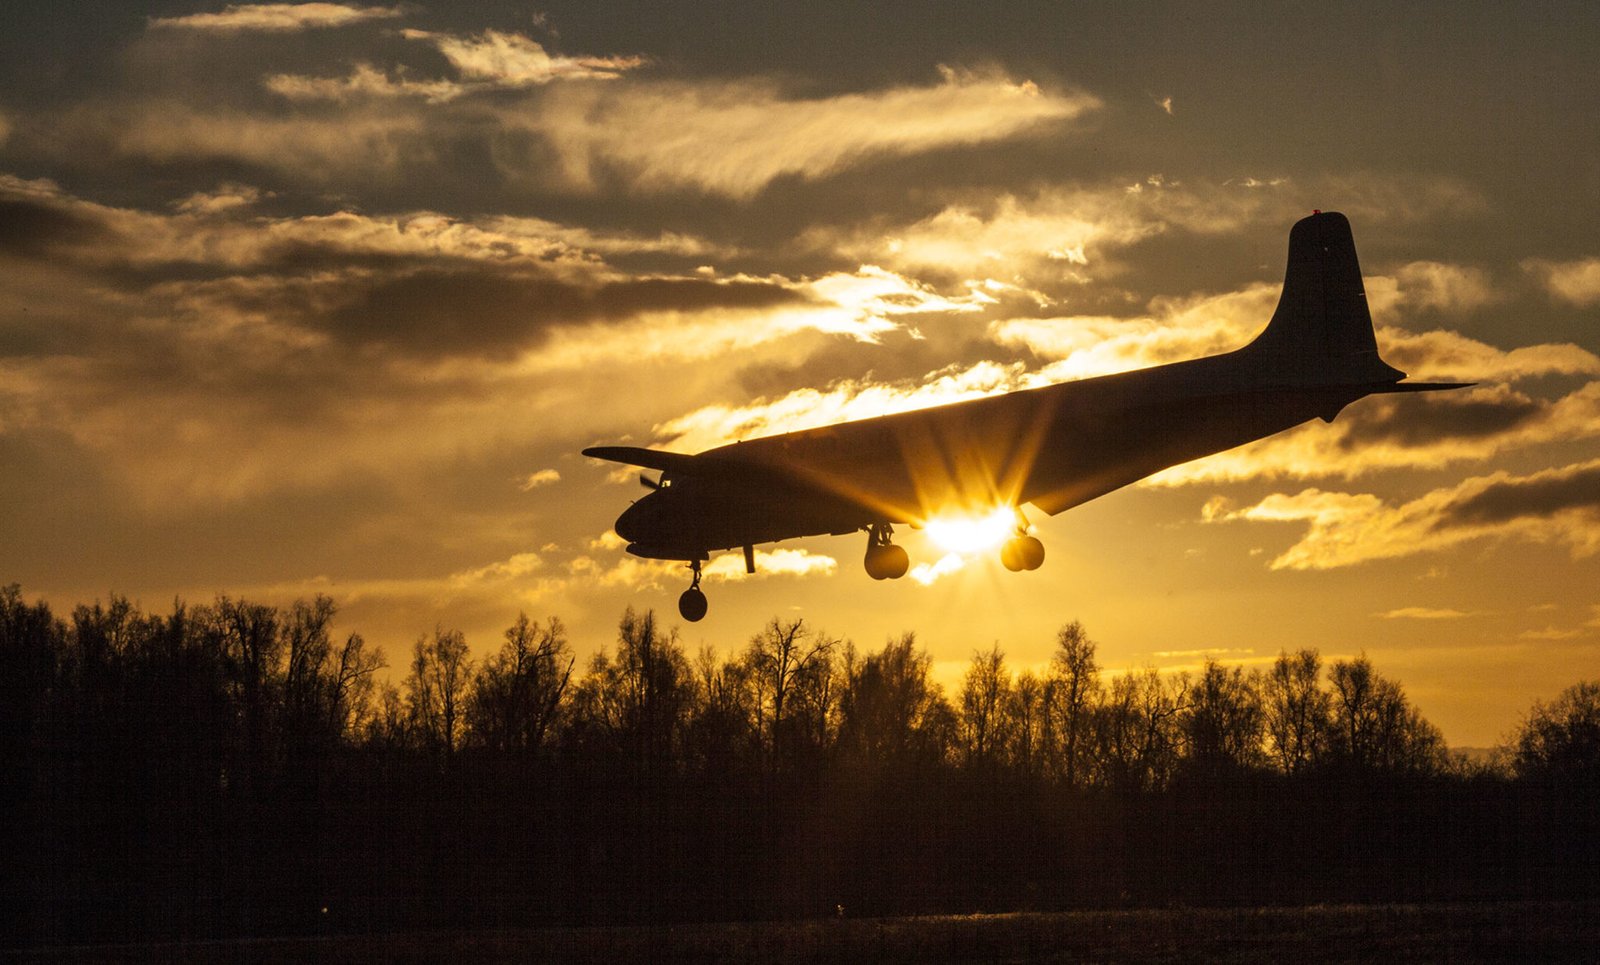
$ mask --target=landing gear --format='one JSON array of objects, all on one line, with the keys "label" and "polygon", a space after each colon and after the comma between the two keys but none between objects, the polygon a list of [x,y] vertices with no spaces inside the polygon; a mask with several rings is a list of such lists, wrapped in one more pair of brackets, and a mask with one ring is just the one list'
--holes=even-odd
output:
[{"label": "landing gear", "polygon": [[1018,507],[1016,535],[1003,544],[1001,550],[1001,562],[1008,570],[1015,572],[1036,570],[1042,565],[1045,554],[1043,543],[1035,537],[1027,534],[1028,522]]},{"label": "landing gear", "polygon": [[892,543],[892,527],[887,523],[875,523],[868,527],[868,544],[864,559],[864,565],[869,576],[875,580],[896,579],[903,577],[909,569],[909,557],[904,548]]},{"label": "landing gear", "polygon": [[708,602],[706,596],[699,588],[701,577],[701,562],[697,559],[689,563],[693,575],[691,586],[681,594],[678,603],[680,615],[688,622],[697,622],[704,618],[708,609]]}]

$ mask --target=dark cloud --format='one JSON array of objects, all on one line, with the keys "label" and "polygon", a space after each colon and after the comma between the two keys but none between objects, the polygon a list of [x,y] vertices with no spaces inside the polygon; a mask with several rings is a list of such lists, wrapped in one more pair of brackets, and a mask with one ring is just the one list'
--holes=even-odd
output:
[{"label": "dark cloud", "polygon": [[454,271],[422,270],[380,280],[356,291],[347,303],[313,324],[324,324],[335,337],[362,344],[380,344],[406,353],[501,356],[538,342],[553,326],[621,320],[651,311],[702,311],[715,308],[756,310],[802,299],[795,292],[774,283],[661,278],[614,282],[594,287],[479,268]]},{"label": "dark cloud", "polygon": [[54,204],[25,198],[0,198],[0,254],[9,254],[32,258],[44,257],[60,247],[85,246],[105,238],[109,232],[99,220]]},{"label": "dark cloud", "polygon": [[1600,464],[1590,463],[1539,473],[1528,477],[1499,479],[1491,482],[1482,490],[1464,497],[1447,508],[1434,525],[1436,529],[1457,526],[1502,523],[1525,517],[1545,518],[1570,510],[1600,511]]},{"label": "dark cloud", "polygon": [[1355,451],[1376,443],[1421,447],[1452,439],[1483,439],[1520,429],[1545,416],[1549,410],[1549,404],[1513,391],[1501,389],[1459,396],[1446,394],[1408,399],[1402,404],[1387,399],[1383,404],[1352,408],[1339,443],[1341,450]]}]

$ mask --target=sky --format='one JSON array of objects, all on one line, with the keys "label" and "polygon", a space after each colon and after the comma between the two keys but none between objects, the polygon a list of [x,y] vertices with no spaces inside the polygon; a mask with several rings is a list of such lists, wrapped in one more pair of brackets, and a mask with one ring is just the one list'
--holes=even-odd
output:
[{"label": "sky", "polygon": [[706,621],[679,626],[684,645],[733,652],[773,617],[805,621],[867,649],[914,630],[951,688],[974,651],[998,643],[1013,669],[1043,665],[1061,624],[1082,620],[1107,668],[1194,669],[1206,658],[1265,667],[1282,649],[1315,646],[1329,661],[1365,652],[1457,746],[1493,745],[1532,704],[1600,671],[1600,93],[1592,65],[1600,24],[1586,3],[1257,4],[724,2],[292,4],[19,0],[0,15],[0,579],[61,610],[117,592],[155,611],[224,594],[279,604],[321,592],[400,669],[419,634],[457,627],[481,656],[521,612],[564,620],[580,655],[611,644],[623,608],[653,609],[675,623],[682,566],[629,558],[609,527],[640,489],[633,473],[579,456],[585,445],[624,443],[692,452],[742,438],[1226,351],[1263,328],[1278,297],[1290,224],[1315,209],[1343,211],[1352,222],[1383,356],[1414,379],[1475,381],[1465,392],[1361,400],[1339,417],[1175,469],[1055,517],[1029,514],[1048,556],[1037,573],[1008,574],[993,551],[963,554],[907,532],[913,578],[878,584],[862,571],[863,536],[762,546],[753,579],[735,554],[710,564]]}]

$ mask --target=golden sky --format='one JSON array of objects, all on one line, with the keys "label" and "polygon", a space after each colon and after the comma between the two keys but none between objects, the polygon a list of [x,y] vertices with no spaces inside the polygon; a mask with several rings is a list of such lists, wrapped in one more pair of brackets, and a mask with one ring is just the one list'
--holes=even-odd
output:
[{"label": "golden sky", "polygon": [[683,572],[623,554],[610,522],[640,491],[633,474],[577,455],[588,444],[631,443],[691,452],[741,438],[1220,352],[1252,338],[1276,304],[1290,224],[1313,209],[1344,211],[1353,224],[1384,356],[1415,379],[1477,381],[1464,393],[1364,400],[1339,417],[1171,471],[1054,518],[1031,514],[1049,556],[1037,573],[1007,574],[992,551],[962,555],[906,533],[916,578],[877,584],[861,570],[864,537],[765,546],[753,579],[735,556],[710,566],[711,616],[682,630],[685,643],[735,649],[773,616],[801,616],[866,648],[914,629],[950,682],[976,649],[998,642],[1015,668],[1045,660],[1057,626],[1082,619],[1108,667],[1186,668],[1210,655],[1254,665],[1306,644],[1333,658],[1365,651],[1458,746],[1494,743],[1531,703],[1600,671],[1600,135],[1592,62],[1600,25],[1585,4],[1370,4],[1271,12],[1247,4],[692,4],[670,3],[18,4],[0,41],[0,502],[0,578],[63,609],[117,591],[151,609],[225,593],[276,603],[322,591],[398,665],[414,637],[438,624],[463,629],[481,654],[521,612],[566,620],[580,652],[606,645],[625,605],[672,615]]}]

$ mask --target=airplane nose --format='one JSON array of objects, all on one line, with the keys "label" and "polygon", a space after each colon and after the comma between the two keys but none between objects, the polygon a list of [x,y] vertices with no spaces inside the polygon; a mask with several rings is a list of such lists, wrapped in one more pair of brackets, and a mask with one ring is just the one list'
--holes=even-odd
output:
[{"label": "airplane nose", "polygon": [[650,542],[651,532],[656,528],[655,523],[659,516],[659,508],[652,503],[657,494],[649,494],[637,501],[621,514],[616,521],[614,528],[618,536],[630,543]]}]

